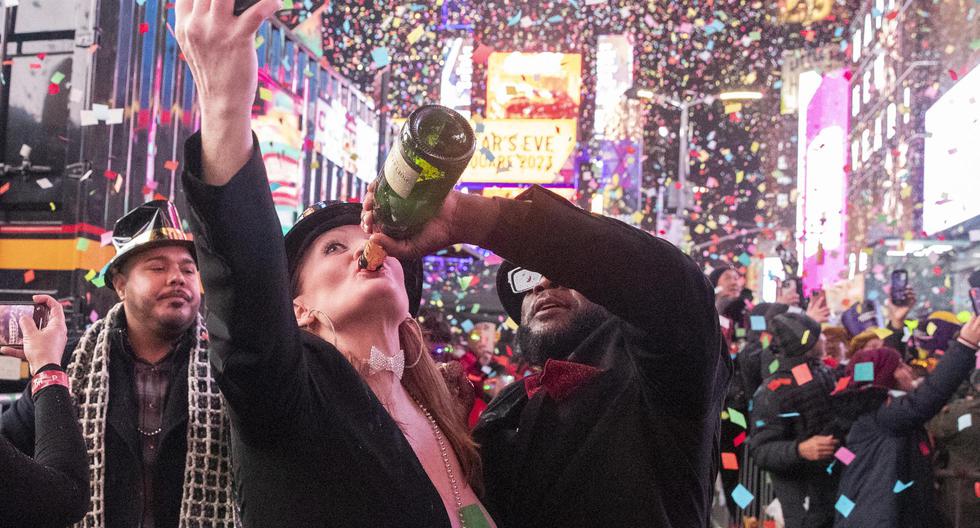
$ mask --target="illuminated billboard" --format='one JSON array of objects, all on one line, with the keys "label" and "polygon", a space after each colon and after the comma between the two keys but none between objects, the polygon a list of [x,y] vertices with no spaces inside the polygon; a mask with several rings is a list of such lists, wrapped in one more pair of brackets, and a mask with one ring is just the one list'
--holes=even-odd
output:
[{"label": "illuminated billboard", "polygon": [[580,54],[551,53],[494,52],[489,55],[487,75],[487,105],[486,118],[491,119],[524,118],[529,119],[551,118],[556,119],[577,119],[581,97],[581,74],[582,62]]},{"label": "illuminated billboard", "polygon": [[270,79],[267,73],[260,69],[259,76],[258,93],[252,108],[252,128],[258,139],[272,194],[282,224],[285,229],[292,225],[294,213],[300,208],[300,187],[303,177],[302,160],[303,133],[302,126],[302,101]]},{"label": "illuminated billboard", "polygon": [[576,131],[577,121],[573,119],[498,119],[481,121],[476,124],[477,149],[467,169],[461,179],[461,183],[474,183],[573,184],[570,160],[576,144]]},{"label": "illuminated billboard", "polygon": [[924,159],[923,213],[923,231],[930,235],[957,225],[980,215],[980,177],[976,174],[980,161],[980,105],[976,101],[980,88],[980,67],[976,67],[960,80],[927,110],[925,116],[926,133]]},{"label": "illuminated billboard", "polygon": [[807,291],[835,283],[847,268],[846,251],[846,174],[844,168],[847,162],[847,135],[850,85],[842,69],[818,76],[806,75],[801,78],[801,95],[812,94],[808,101],[800,99],[800,111],[801,128],[806,141],[801,145],[803,157],[798,183],[800,194],[797,203],[797,237],[802,243],[801,260],[804,272],[804,286]]}]

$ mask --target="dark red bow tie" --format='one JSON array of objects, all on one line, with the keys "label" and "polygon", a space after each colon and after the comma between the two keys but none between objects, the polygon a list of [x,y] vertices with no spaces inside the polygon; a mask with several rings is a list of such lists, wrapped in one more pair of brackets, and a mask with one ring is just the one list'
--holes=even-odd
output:
[{"label": "dark red bow tie", "polygon": [[525,378],[525,388],[528,398],[532,398],[539,391],[543,388],[551,397],[558,401],[564,400],[580,386],[602,372],[594,367],[576,362],[548,359],[542,372]]}]

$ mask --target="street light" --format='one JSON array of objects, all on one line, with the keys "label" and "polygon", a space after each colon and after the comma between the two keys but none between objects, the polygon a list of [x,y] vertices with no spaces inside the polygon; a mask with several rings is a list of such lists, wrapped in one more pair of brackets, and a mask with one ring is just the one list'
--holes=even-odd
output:
[{"label": "street light", "polygon": [[[676,208],[678,215],[683,225],[686,208],[686,193],[689,164],[688,144],[689,140],[689,112],[690,108],[704,103],[711,104],[717,99],[724,101],[760,100],[764,95],[757,91],[744,90],[723,92],[719,94],[704,95],[693,99],[682,100],[678,96],[670,97],[659,94],[648,88],[635,88],[632,93],[638,98],[652,101],[662,105],[668,105],[680,110],[681,118],[679,133],[678,172],[678,182],[680,189]],[[663,208],[662,191],[658,197],[658,225],[660,220],[660,212]]]}]

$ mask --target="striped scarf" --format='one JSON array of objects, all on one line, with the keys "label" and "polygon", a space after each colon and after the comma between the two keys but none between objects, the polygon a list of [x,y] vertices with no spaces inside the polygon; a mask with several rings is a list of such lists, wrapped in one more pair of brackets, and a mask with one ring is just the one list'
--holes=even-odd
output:
[{"label": "striped scarf", "polygon": [[[179,528],[235,528],[239,521],[233,494],[230,449],[230,425],[217,384],[212,375],[207,353],[209,337],[199,314],[188,362],[188,407],[187,448]],[[91,493],[90,510],[75,528],[105,528],[105,433],[109,394],[109,367],[111,332],[121,326],[124,306],[120,303],[112,308],[106,316],[87,330],[73,353],[72,360],[67,369],[88,454]]]}]

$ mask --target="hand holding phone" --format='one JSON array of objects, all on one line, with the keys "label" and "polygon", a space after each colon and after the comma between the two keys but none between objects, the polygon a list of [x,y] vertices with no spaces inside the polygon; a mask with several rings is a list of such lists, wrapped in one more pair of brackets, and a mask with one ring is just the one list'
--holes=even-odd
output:
[{"label": "hand holding phone", "polygon": [[[6,313],[0,320],[4,327],[0,332],[2,343],[0,354],[16,357],[29,362],[32,374],[45,364],[61,364],[67,340],[67,330],[62,306],[52,297],[45,295],[37,295],[33,297],[35,305],[13,305],[9,304],[0,306],[0,313]],[[27,308],[18,310],[8,308],[20,306]]]},{"label": "hand holding phone", "polygon": [[976,287],[970,289],[969,293],[973,310],[975,315],[980,316],[980,287]]},{"label": "hand holding phone", "polygon": [[897,269],[892,272],[890,286],[890,296],[892,304],[896,306],[906,306],[909,304],[908,279],[908,272],[904,269]]}]

